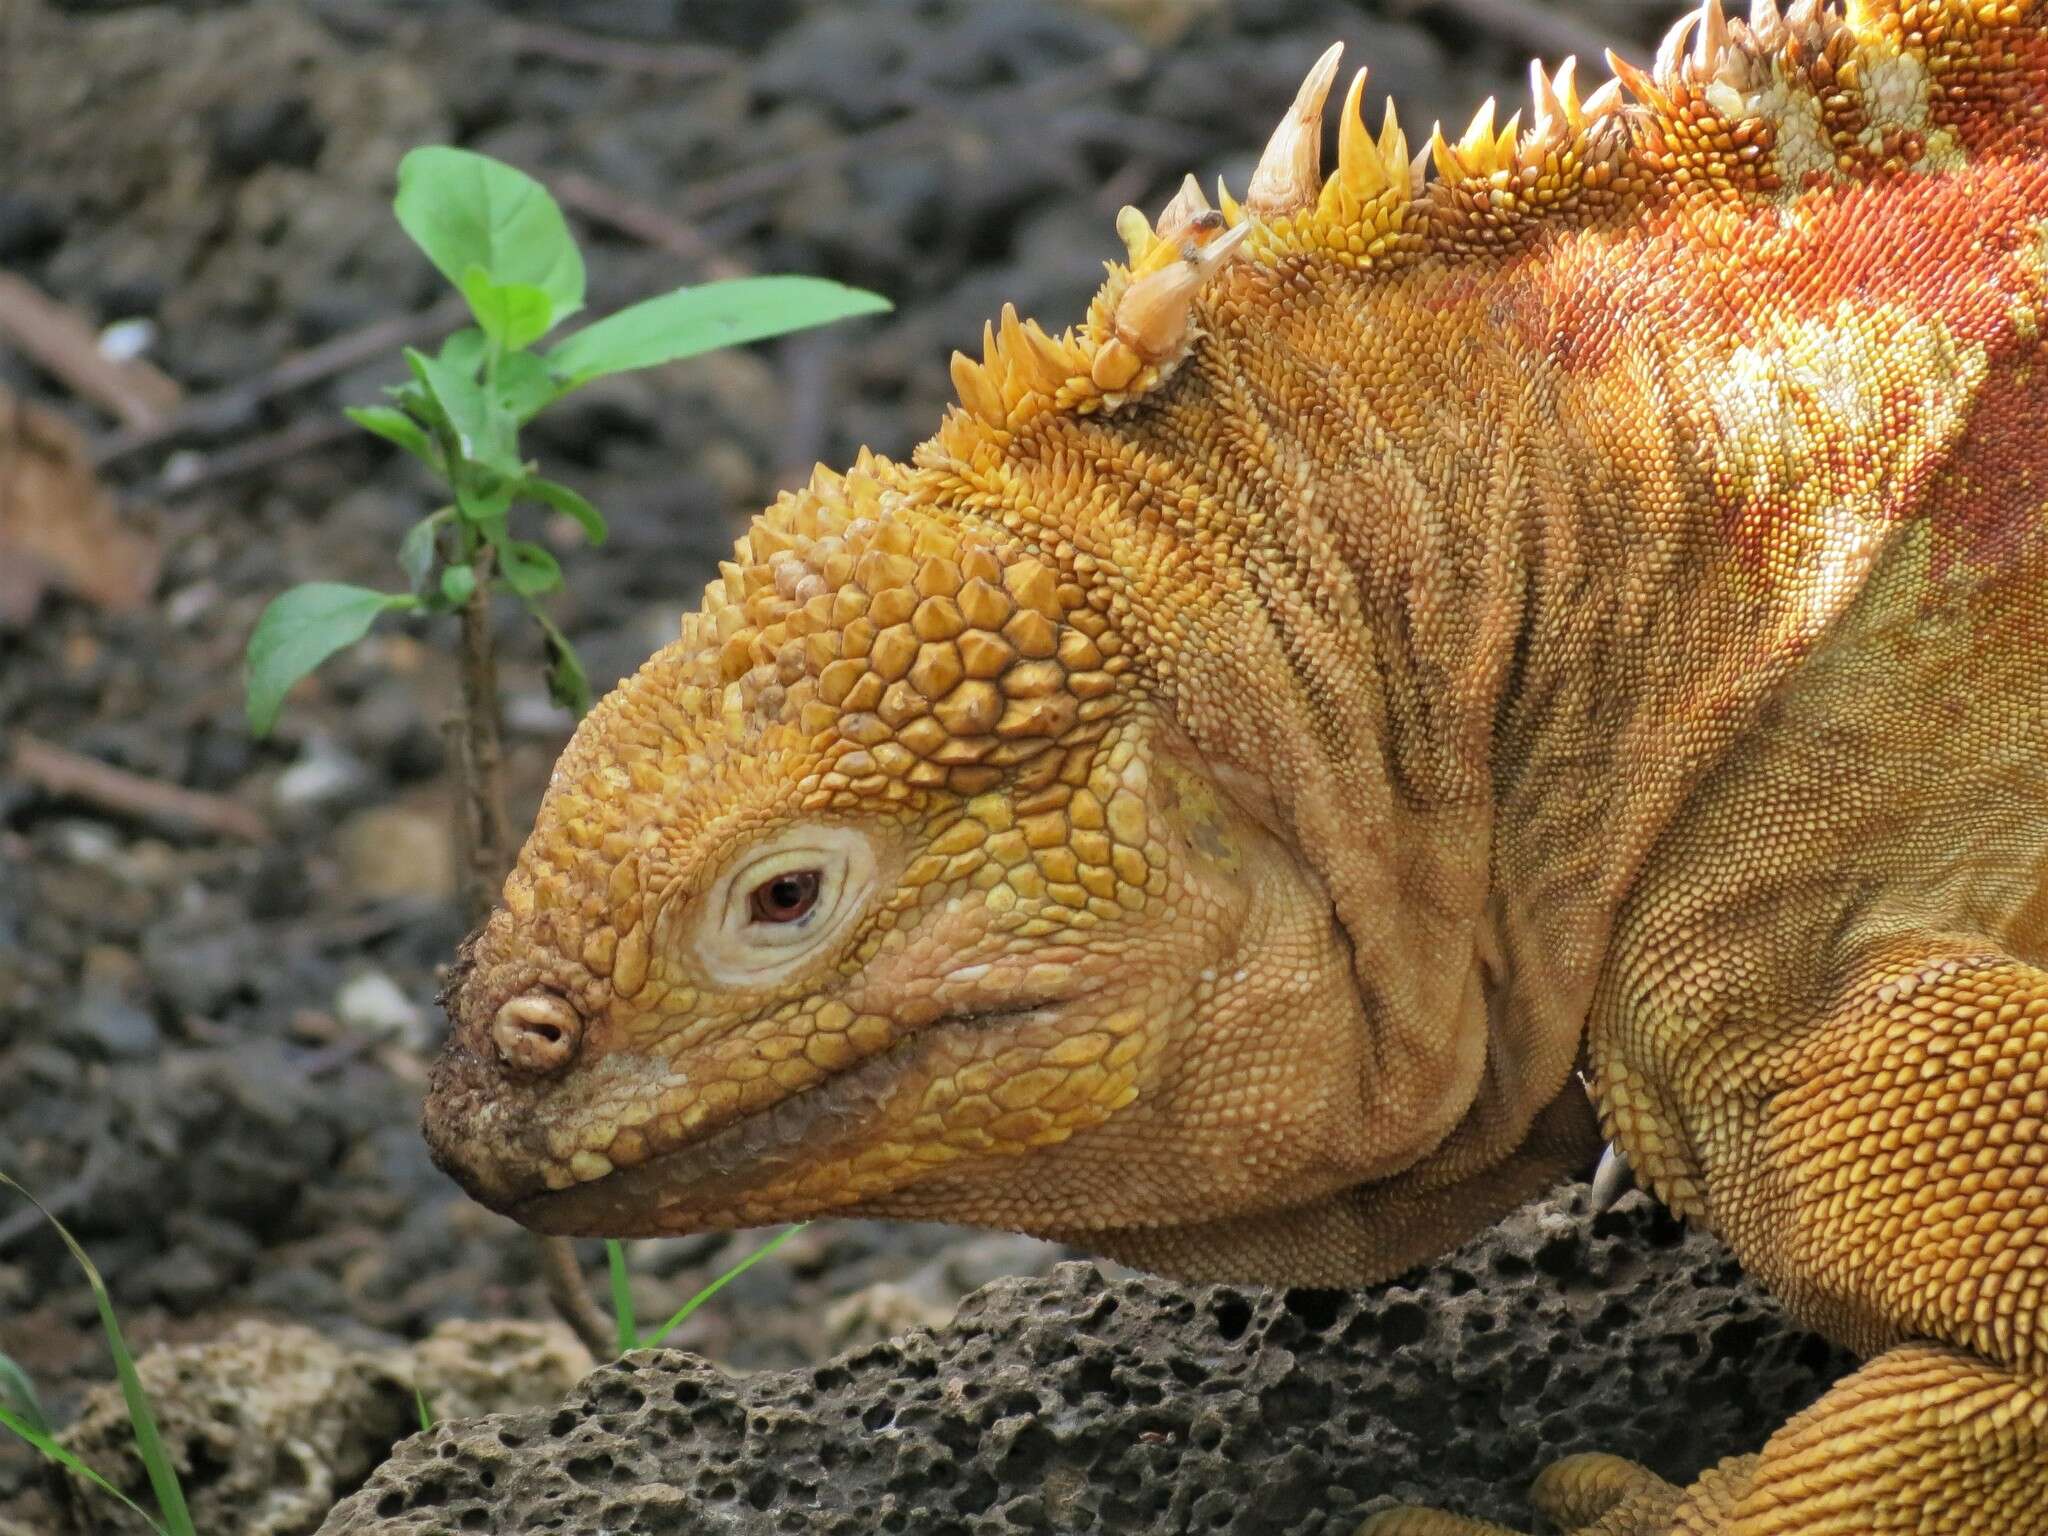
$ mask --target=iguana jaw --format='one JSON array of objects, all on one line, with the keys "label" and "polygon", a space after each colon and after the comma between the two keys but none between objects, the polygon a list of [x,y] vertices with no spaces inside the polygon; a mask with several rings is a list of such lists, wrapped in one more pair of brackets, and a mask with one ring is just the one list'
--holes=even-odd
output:
[{"label": "iguana jaw", "polygon": [[[1057,1024],[1061,1004],[1052,1002],[945,1016],[911,1034],[873,1058],[812,1088],[753,1112],[687,1144],[587,1183],[525,1196],[497,1208],[539,1233],[570,1236],[653,1236],[743,1224],[736,1213],[748,1207],[746,1222],[775,1218],[750,1214],[778,1201],[777,1189],[793,1173],[871,1139],[871,1122],[886,1114],[889,1098],[920,1060],[928,1060],[954,1037],[998,1030],[1008,1025]],[[798,1218],[815,1214],[808,1201],[787,1213]]]}]

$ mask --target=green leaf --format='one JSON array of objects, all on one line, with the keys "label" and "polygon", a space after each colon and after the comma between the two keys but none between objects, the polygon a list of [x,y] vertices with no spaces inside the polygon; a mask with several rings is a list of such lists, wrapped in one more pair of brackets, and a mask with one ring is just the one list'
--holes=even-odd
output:
[{"label": "green leaf", "polygon": [[458,487],[458,515],[466,522],[482,529],[495,541],[504,538],[509,511],[518,491],[519,481],[479,467],[463,475]]},{"label": "green leaf", "polygon": [[623,1355],[640,1347],[623,1243],[609,1238],[605,1243],[618,1354]]},{"label": "green leaf", "polygon": [[16,1362],[4,1354],[0,1354],[0,1408],[6,1408],[31,1428],[46,1435],[51,1429],[29,1376]]},{"label": "green leaf", "polygon": [[425,430],[401,409],[383,406],[345,407],[344,414],[359,426],[395,445],[431,466],[434,462],[433,446]]},{"label": "green leaf", "polygon": [[570,488],[553,481],[530,475],[521,486],[522,491],[575,521],[593,546],[603,545],[608,533],[608,528],[604,518],[588,500]]},{"label": "green leaf", "polygon": [[430,1432],[434,1426],[434,1419],[421,1389],[415,1384],[414,1394],[419,1425],[422,1432]]},{"label": "green leaf", "polygon": [[437,553],[437,534],[439,527],[453,515],[454,508],[444,507],[415,523],[402,538],[397,554],[398,564],[406,576],[410,590],[417,596],[427,593]]},{"label": "green leaf", "polygon": [[500,406],[516,424],[523,425],[564,392],[543,360],[530,352],[515,352],[501,358],[497,374],[497,396]]},{"label": "green leaf", "polygon": [[0,1425],[8,1428],[47,1458],[63,1466],[74,1474],[87,1480],[131,1510],[158,1536],[170,1536],[165,1527],[101,1474],[57,1441],[45,1427],[40,1427],[4,1406],[0,1406]]},{"label": "green leaf", "polygon": [[878,295],[825,280],[796,276],[770,276],[724,280],[682,289],[632,306],[580,330],[547,354],[548,364],[567,389],[604,375],[649,367],[726,346],[736,345],[846,318],[889,310],[889,302]]},{"label": "green leaf", "polygon": [[559,207],[539,182],[519,170],[483,155],[436,145],[412,150],[401,161],[394,207],[400,224],[449,282],[469,296],[464,277],[474,265],[494,284],[532,286],[547,298],[552,325],[582,309],[586,282],[582,258]]},{"label": "green leaf", "polygon": [[587,712],[592,701],[588,677],[572,645],[545,613],[529,601],[528,611],[542,629],[549,660],[547,678],[551,699],[578,717]]},{"label": "green leaf", "polygon": [[[99,1272],[68,1229],[12,1177],[0,1172],[0,1183],[29,1199],[52,1225],[89,1281],[117,1371],[137,1452],[149,1475],[152,1490],[170,1536],[196,1536],[176,1472],[165,1449],[152,1412],[110,1298]],[[61,1461],[71,1456],[60,1447],[54,1447]],[[65,1464],[84,1467],[72,1457]],[[22,1431],[11,1421],[7,1427]],[[104,1481],[88,1471],[104,1487]]]},{"label": "green leaf", "polygon": [[491,539],[497,551],[500,570],[507,585],[522,598],[536,597],[558,589],[563,583],[561,568],[553,555],[540,545],[527,541],[495,538]]},{"label": "green leaf", "polygon": [[482,331],[507,351],[521,350],[546,333],[553,323],[550,295],[532,284],[496,282],[480,265],[472,264],[462,277],[461,288]]},{"label": "green leaf", "polygon": [[453,565],[442,569],[439,587],[442,596],[451,607],[459,607],[468,602],[477,587],[474,569],[467,565]]},{"label": "green leaf", "polygon": [[[416,382],[411,380],[399,385],[386,386],[384,392],[394,401],[397,408],[416,421],[422,423],[424,430],[435,431],[445,419],[429,393]],[[439,444],[435,444],[437,461]],[[436,461],[435,468],[439,470],[440,466]]]},{"label": "green leaf", "polygon": [[658,1347],[670,1333],[729,1283],[772,1254],[810,1223],[806,1222],[792,1225],[731,1267],[697,1293],[660,1327],[641,1341],[644,1347]]},{"label": "green leaf", "polygon": [[481,368],[489,349],[489,337],[479,328],[467,327],[450,334],[443,342],[436,356],[444,364],[474,379]]},{"label": "green leaf", "polygon": [[391,594],[345,584],[320,582],[299,585],[273,599],[257,622],[248,645],[245,665],[247,714],[252,733],[260,737],[270,731],[290,687],[341,648],[360,640],[381,613],[418,606],[412,594]]},{"label": "green leaf", "polygon": [[472,376],[438,358],[430,358],[416,349],[407,348],[404,355],[416,378],[443,413],[461,456],[503,475],[517,477],[522,470],[516,455],[516,429],[511,419]]}]

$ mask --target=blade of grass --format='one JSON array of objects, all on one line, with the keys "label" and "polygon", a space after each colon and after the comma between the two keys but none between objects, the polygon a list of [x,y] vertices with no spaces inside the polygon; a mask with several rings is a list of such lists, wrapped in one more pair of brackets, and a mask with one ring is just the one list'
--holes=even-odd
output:
[{"label": "blade of grass", "polygon": [[13,1413],[41,1433],[50,1433],[51,1427],[28,1375],[16,1362],[4,1354],[0,1354],[0,1407],[12,1406]]},{"label": "blade of grass", "polygon": [[805,1222],[790,1226],[734,1265],[698,1292],[658,1329],[644,1339],[644,1347],[656,1347],[695,1311],[729,1283],[769,1256],[810,1223]]},{"label": "blade of grass", "polygon": [[133,1511],[159,1536],[170,1536],[169,1532],[136,1503],[99,1473],[58,1442],[45,1430],[34,1427],[6,1408],[0,1406],[0,1424],[13,1432],[49,1459],[58,1463],[76,1475],[89,1481]]},{"label": "blade of grass", "polygon": [[414,1392],[419,1425],[422,1432],[432,1431],[434,1425],[433,1417],[421,1389],[415,1384]]},{"label": "blade of grass", "polygon": [[606,1239],[606,1249],[618,1352],[622,1355],[641,1347],[623,1244],[617,1240]]},{"label": "blade of grass", "polygon": [[143,1460],[168,1536],[197,1536],[174,1468],[166,1450],[103,1279],[81,1245],[55,1216],[13,1178],[0,1172],[0,1183],[27,1198],[59,1234],[89,1282],[118,1374],[138,1454]]}]

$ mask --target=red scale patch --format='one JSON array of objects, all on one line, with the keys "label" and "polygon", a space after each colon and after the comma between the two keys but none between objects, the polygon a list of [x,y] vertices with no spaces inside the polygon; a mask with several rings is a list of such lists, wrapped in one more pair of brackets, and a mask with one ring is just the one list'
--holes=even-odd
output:
[{"label": "red scale patch", "polygon": [[1993,368],[1979,395],[1965,438],[1929,497],[1934,536],[1931,573],[1939,581],[1961,574],[2011,569],[2048,548],[2048,456],[2043,447],[2044,427],[2048,427],[2048,348],[2037,344],[2021,356],[2008,356]]}]

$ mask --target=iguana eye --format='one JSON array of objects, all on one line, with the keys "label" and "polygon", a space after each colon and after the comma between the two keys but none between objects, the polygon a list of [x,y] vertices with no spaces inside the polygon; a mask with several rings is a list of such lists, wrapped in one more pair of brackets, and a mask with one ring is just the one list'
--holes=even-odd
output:
[{"label": "iguana eye", "polygon": [[864,830],[837,824],[804,824],[791,827],[743,852],[698,903],[692,903],[687,942],[708,980],[737,987],[766,985],[796,973],[837,944],[865,910],[878,880],[876,848]]},{"label": "iguana eye", "polygon": [[822,883],[822,872],[814,868],[784,873],[755,887],[750,896],[750,915],[755,923],[784,924],[801,921],[814,909]]}]

